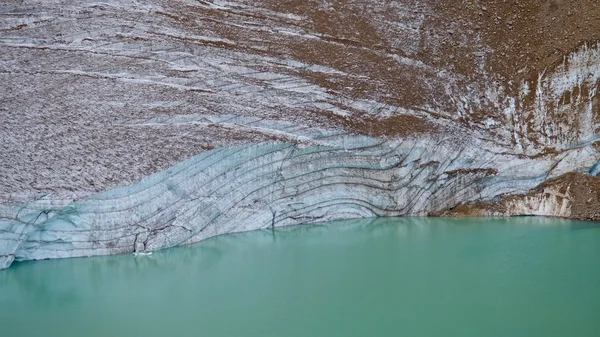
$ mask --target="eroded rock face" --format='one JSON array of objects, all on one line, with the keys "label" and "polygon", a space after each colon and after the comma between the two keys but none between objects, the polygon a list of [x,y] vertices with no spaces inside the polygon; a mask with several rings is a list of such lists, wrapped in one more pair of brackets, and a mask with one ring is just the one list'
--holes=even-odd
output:
[{"label": "eroded rock face", "polygon": [[0,269],[20,260],[146,251],[195,242],[222,233],[342,218],[387,215],[494,215],[537,214],[597,220],[600,125],[600,5],[593,1],[393,1],[193,1],[8,1],[0,6]]},{"label": "eroded rock face", "polygon": [[478,201],[471,203],[459,205],[446,210],[434,212],[430,215],[445,216],[500,216],[523,215],[535,215],[561,217],[585,220],[600,221],[600,177],[590,175],[584,173],[572,172],[553,179],[549,179],[535,188],[523,194],[505,195],[491,201]]}]

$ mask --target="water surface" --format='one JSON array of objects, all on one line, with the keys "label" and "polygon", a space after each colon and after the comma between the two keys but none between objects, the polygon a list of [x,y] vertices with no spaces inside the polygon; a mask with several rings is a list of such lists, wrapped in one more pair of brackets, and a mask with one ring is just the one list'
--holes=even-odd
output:
[{"label": "water surface", "polygon": [[21,337],[174,336],[303,336],[459,336],[600,337],[600,226],[596,224],[543,218],[467,219],[400,218],[334,222],[327,224],[243,233],[212,238],[196,245],[165,250],[146,257],[128,255],[16,263],[8,270],[0,271],[0,336]]}]

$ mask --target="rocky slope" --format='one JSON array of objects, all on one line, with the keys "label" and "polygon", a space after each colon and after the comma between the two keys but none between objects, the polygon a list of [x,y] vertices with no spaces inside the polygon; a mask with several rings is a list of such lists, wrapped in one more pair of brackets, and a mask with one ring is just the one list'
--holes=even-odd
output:
[{"label": "rocky slope", "polygon": [[94,255],[151,250],[196,242],[216,234],[341,218],[389,215],[500,215],[533,214],[597,220],[599,216],[600,128],[600,5],[595,1],[427,1],[405,0],[386,3],[365,0],[333,1],[244,1],[154,0],[148,1],[7,0],[0,5],[0,269],[15,260]]}]

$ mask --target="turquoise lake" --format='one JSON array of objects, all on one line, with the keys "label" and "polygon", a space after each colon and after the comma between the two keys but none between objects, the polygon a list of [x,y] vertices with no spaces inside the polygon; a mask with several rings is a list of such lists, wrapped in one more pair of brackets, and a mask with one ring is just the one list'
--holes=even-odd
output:
[{"label": "turquoise lake", "polygon": [[127,255],[14,263],[9,269],[0,272],[0,337],[56,337],[248,336],[306,337],[319,336],[417,336],[600,337],[600,224],[532,217],[494,219],[388,218],[345,221],[226,235],[210,239],[195,245],[155,252],[150,256]]}]

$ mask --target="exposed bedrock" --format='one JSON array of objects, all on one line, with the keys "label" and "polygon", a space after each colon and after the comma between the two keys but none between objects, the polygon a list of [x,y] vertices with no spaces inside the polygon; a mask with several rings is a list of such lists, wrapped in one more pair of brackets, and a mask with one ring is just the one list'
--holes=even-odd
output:
[{"label": "exposed bedrock", "polygon": [[596,176],[600,171],[600,5],[593,1],[409,1],[233,1],[153,0],[148,1],[10,0],[0,3],[0,269],[23,260],[148,251],[190,243],[223,233],[345,218],[408,215],[541,215],[600,220],[600,185]]}]

